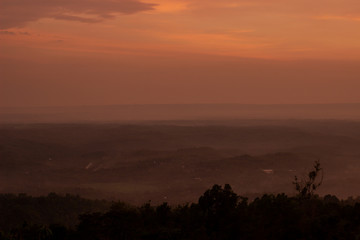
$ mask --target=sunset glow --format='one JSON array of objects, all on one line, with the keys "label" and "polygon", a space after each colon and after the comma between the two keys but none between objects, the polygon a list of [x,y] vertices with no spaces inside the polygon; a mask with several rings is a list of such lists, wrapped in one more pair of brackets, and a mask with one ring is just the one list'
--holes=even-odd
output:
[{"label": "sunset glow", "polygon": [[[276,0],[272,1],[258,0],[246,1],[180,0],[76,0],[34,1],[20,0],[0,0],[0,40],[1,106],[108,104],[149,103],[197,103],[220,102],[255,103],[304,103],[359,102],[360,48],[360,3],[356,0],[342,0],[296,1]],[[45,86],[56,86],[57,91],[49,89],[44,93]],[[199,91],[200,85],[205,85],[206,91]],[[46,62],[51,67],[39,67]],[[146,93],[140,91],[144,87],[150,91]],[[269,70],[269,65],[274,65],[274,70]],[[44,100],[48,93],[53,96]],[[134,67],[138,71],[129,71]]]}]

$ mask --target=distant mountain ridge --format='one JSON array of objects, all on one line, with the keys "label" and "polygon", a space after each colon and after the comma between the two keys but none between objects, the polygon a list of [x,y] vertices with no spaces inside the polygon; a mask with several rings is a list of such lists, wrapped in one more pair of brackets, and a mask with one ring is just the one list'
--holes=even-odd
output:
[{"label": "distant mountain ridge", "polygon": [[279,104],[275,105],[257,104],[154,104],[132,105],[115,105],[93,106],[48,107],[10,108],[0,108],[0,123],[22,123],[53,122],[57,123],[62,122],[116,122],[120,121],[125,122],[139,121],[194,120],[223,120],[246,119],[330,119],[353,120],[360,120],[360,103],[351,103],[347,104]]}]

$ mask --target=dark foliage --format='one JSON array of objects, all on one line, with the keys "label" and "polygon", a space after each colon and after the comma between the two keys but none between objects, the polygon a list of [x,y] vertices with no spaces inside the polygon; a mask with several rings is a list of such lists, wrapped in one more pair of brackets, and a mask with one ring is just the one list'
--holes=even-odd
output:
[{"label": "dark foliage", "polygon": [[[24,195],[1,195],[1,223],[0,240],[33,240],[60,240],[84,239],[88,240],[147,239],[269,239],[359,239],[360,235],[360,203],[355,199],[341,201],[334,196],[328,195],[322,198],[314,196],[310,198],[294,197],[289,197],[284,194],[272,195],[264,195],[249,203],[246,198],[241,197],[232,191],[231,185],[223,186],[215,185],[200,197],[198,203],[188,204],[175,207],[171,207],[166,203],[156,206],[147,203],[140,207],[135,207],[119,202],[113,203],[110,209],[104,212],[95,211],[106,205],[104,202],[87,200],[74,196],[69,195],[62,197],[51,193],[47,197],[35,198]],[[94,211],[80,214],[78,221],[75,214],[85,209]],[[72,225],[68,221],[78,223]],[[69,214],[72,210],[74,214]]]},{"label": "dark foliage", "polygon": [[68,194],[64,196],[53,193],[51,193],[43,197],[34,197],[24,194],[20,194],[16,195],[12,194],[0,194],[0,230],[8,230],[24,225],[38,225],[38,226],[54,224],[58,224],[67,228],[75,227],[79,223],[78,216],[88,212],[103,212],[108,210],[111,204],[111,203],[105,201],[91,200],[85,199],[78,196]]},{"label": "dark foliage", "polygon": [[[308,199],[313,197],[315,192],[320,186],[322,184],[323,178],[323,170],[320,165],[320,161],[316,161],[314,164],[313,168],[315,168],[313,170],[309,172],[307,177],[302,179],[303,180],[299,180],[297,176],[295,176],[295,180],[293,183],[295,186],[295,188],[298,193],[298,197],[303,198],[308,198]],[[319,175],[321,172],[321,178],[319,181]]]}]

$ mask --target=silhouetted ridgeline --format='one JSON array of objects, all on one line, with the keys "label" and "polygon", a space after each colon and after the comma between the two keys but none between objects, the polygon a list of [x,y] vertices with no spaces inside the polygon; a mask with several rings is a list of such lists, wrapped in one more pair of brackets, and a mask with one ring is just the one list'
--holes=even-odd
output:
[{"label": "silhouetted ridgeline", "polygon": [[50,194],[46,197],[32,197],[21,194],[16,196],[4,194],[0,195],[1,227],[0,239],[85,239],[89,240],[116,239],[348,239],[360,239],[360,199],[349,199],[341,201],[334,196],[328,195],[322,198],[316,197],[305,199],[294,197],[289,197],[284,194],[272,195],[265,195],[250,202],[245,198],[237,195],[228,184],[224,186],[215,185],[201,196],[197,203],[182,205],[171,207],[166,203],[156,206],[147,203],[139,207],[132,206],[121,202],[112,203],[104,201],[87,200],[76,196]]}]

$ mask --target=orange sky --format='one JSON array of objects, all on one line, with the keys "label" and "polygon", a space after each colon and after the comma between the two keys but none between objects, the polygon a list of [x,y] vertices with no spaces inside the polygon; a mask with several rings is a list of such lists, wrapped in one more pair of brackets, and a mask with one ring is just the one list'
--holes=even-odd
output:
[{"label": "orange sky", "polygon": [[360,102],[360,14],[360,2],[356,0],[297,0],[293,1],[283,0],[216,1],[212,0],[55,0],[0,0],[0,106],[23,106],[109,104],[166,103],[313,103]]}]

